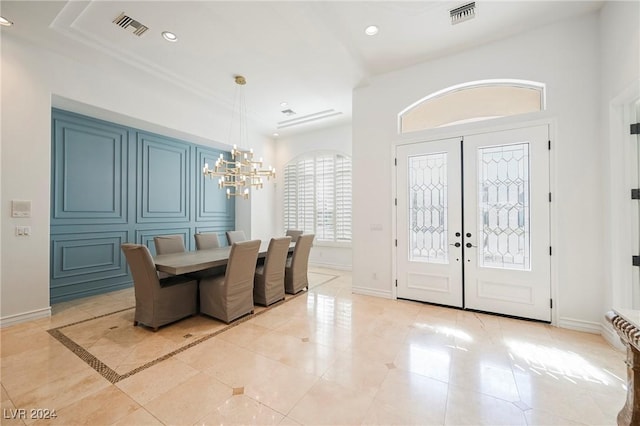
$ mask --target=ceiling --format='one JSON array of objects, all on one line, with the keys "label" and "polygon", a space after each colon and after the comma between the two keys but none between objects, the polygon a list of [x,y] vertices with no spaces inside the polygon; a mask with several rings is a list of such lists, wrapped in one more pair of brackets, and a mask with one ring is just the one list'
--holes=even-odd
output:
[{"label": "ceiling", "polygon": [[[462,1],[105,1],[4,1],[0,2],[0,14],[14,22],[13,27],[1,29],[82,61],[94,62],[107,55],[162,78],[185,89],[233,108],[236,89],[233,77],[239,73],[248,79],[244,91],[248,112],[260,124],[259,129],[266,134],[277,132],[282,136],[350,121],[352,90],[373,76],[467,49],[572,16],[597,10],[604,2],[590,1],[476,1],[476,18],[455,25],[451,24],[449,10],[468,2]],[[111,22],[123,12],[149,29],[140,36],[133,35],[134,27],[122,28]],[[175,33],[179,39],[175,43],[166,42],[160,34],[166,30]],[[380,32],[372,37],[364,34],[365,27],[373,24],[379,26]],[[294,110],[294,116],[281,113],[286,109]]]}]

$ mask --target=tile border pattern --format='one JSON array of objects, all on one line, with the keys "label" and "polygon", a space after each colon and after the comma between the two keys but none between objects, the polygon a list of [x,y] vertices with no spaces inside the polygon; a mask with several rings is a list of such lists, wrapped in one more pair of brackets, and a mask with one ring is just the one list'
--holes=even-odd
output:
[{"label": "tile border pattern", "polygon": [[[93,317],[50,329],[47,332],[106,379],[113,384],[132,376],[155,365],[224,332],[257,316],[263,314],[304,294],[308,294],[308,290],[301,291],[269,306],[259,311],[240,318],[220,329],[206,335],[142,365],[124,374],[119,374],[77,343],[63,333],[62,329],[79,324],[84,323],[118,313],[134,309],[134,307],[127,308]],[[337,278],[337,275],[323,274],[330,278],[315,286],[325,284]]]}]

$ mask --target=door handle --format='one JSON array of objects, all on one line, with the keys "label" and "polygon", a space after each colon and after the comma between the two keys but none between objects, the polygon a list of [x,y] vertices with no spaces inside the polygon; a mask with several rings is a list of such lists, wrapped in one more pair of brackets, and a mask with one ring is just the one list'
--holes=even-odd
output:
[{"label": "door handle", "polygon": [[466,247],[469,248],[474,247],[478,247],[471,244],[473,243],[466,243]]},{"label": "door handle", "polygon": [[460,247],[461,245],[461,243],[459,242],[454,243],[456,244],[450,244],[451,246]]}]

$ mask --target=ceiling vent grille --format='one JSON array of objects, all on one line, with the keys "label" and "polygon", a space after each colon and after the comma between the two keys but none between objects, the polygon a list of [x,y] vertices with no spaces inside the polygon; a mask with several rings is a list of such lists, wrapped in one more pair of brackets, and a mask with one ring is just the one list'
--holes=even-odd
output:
[{"label": "ceiling vent grille", "polygon": [[128,16],[123,12],[119,16],[115,18],[112,22],[121,27],[127,29],[130,27],[134,29],[133,34],[137,36],[142,36],[148,29],[148,27],[135,20]]},{"label": "ceiling vent grille", "polygon": [[475,10],[476,6],[474,2],[469,3],[451,10],[450,11],[451,22],[453,26],[454,25],[471,19],[475,17]]}]

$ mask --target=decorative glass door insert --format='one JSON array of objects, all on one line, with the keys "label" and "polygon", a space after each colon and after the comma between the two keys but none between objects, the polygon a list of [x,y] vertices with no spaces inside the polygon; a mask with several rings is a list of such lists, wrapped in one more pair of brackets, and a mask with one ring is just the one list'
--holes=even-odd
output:
[{"label": "decorative glass door insert", "polygon": [[447,153],[435,153],[424,155],[412,156],[408,157],[409,181],[409,245],[409,255],[410,261],[441,263],[448,263],[447,212]]},{"label": "decorative glass door insert", "polygon": [[529,143],[517,144],[478,148],[478,260],[479,266],[530,271],[530,249],[529,150]]}]

